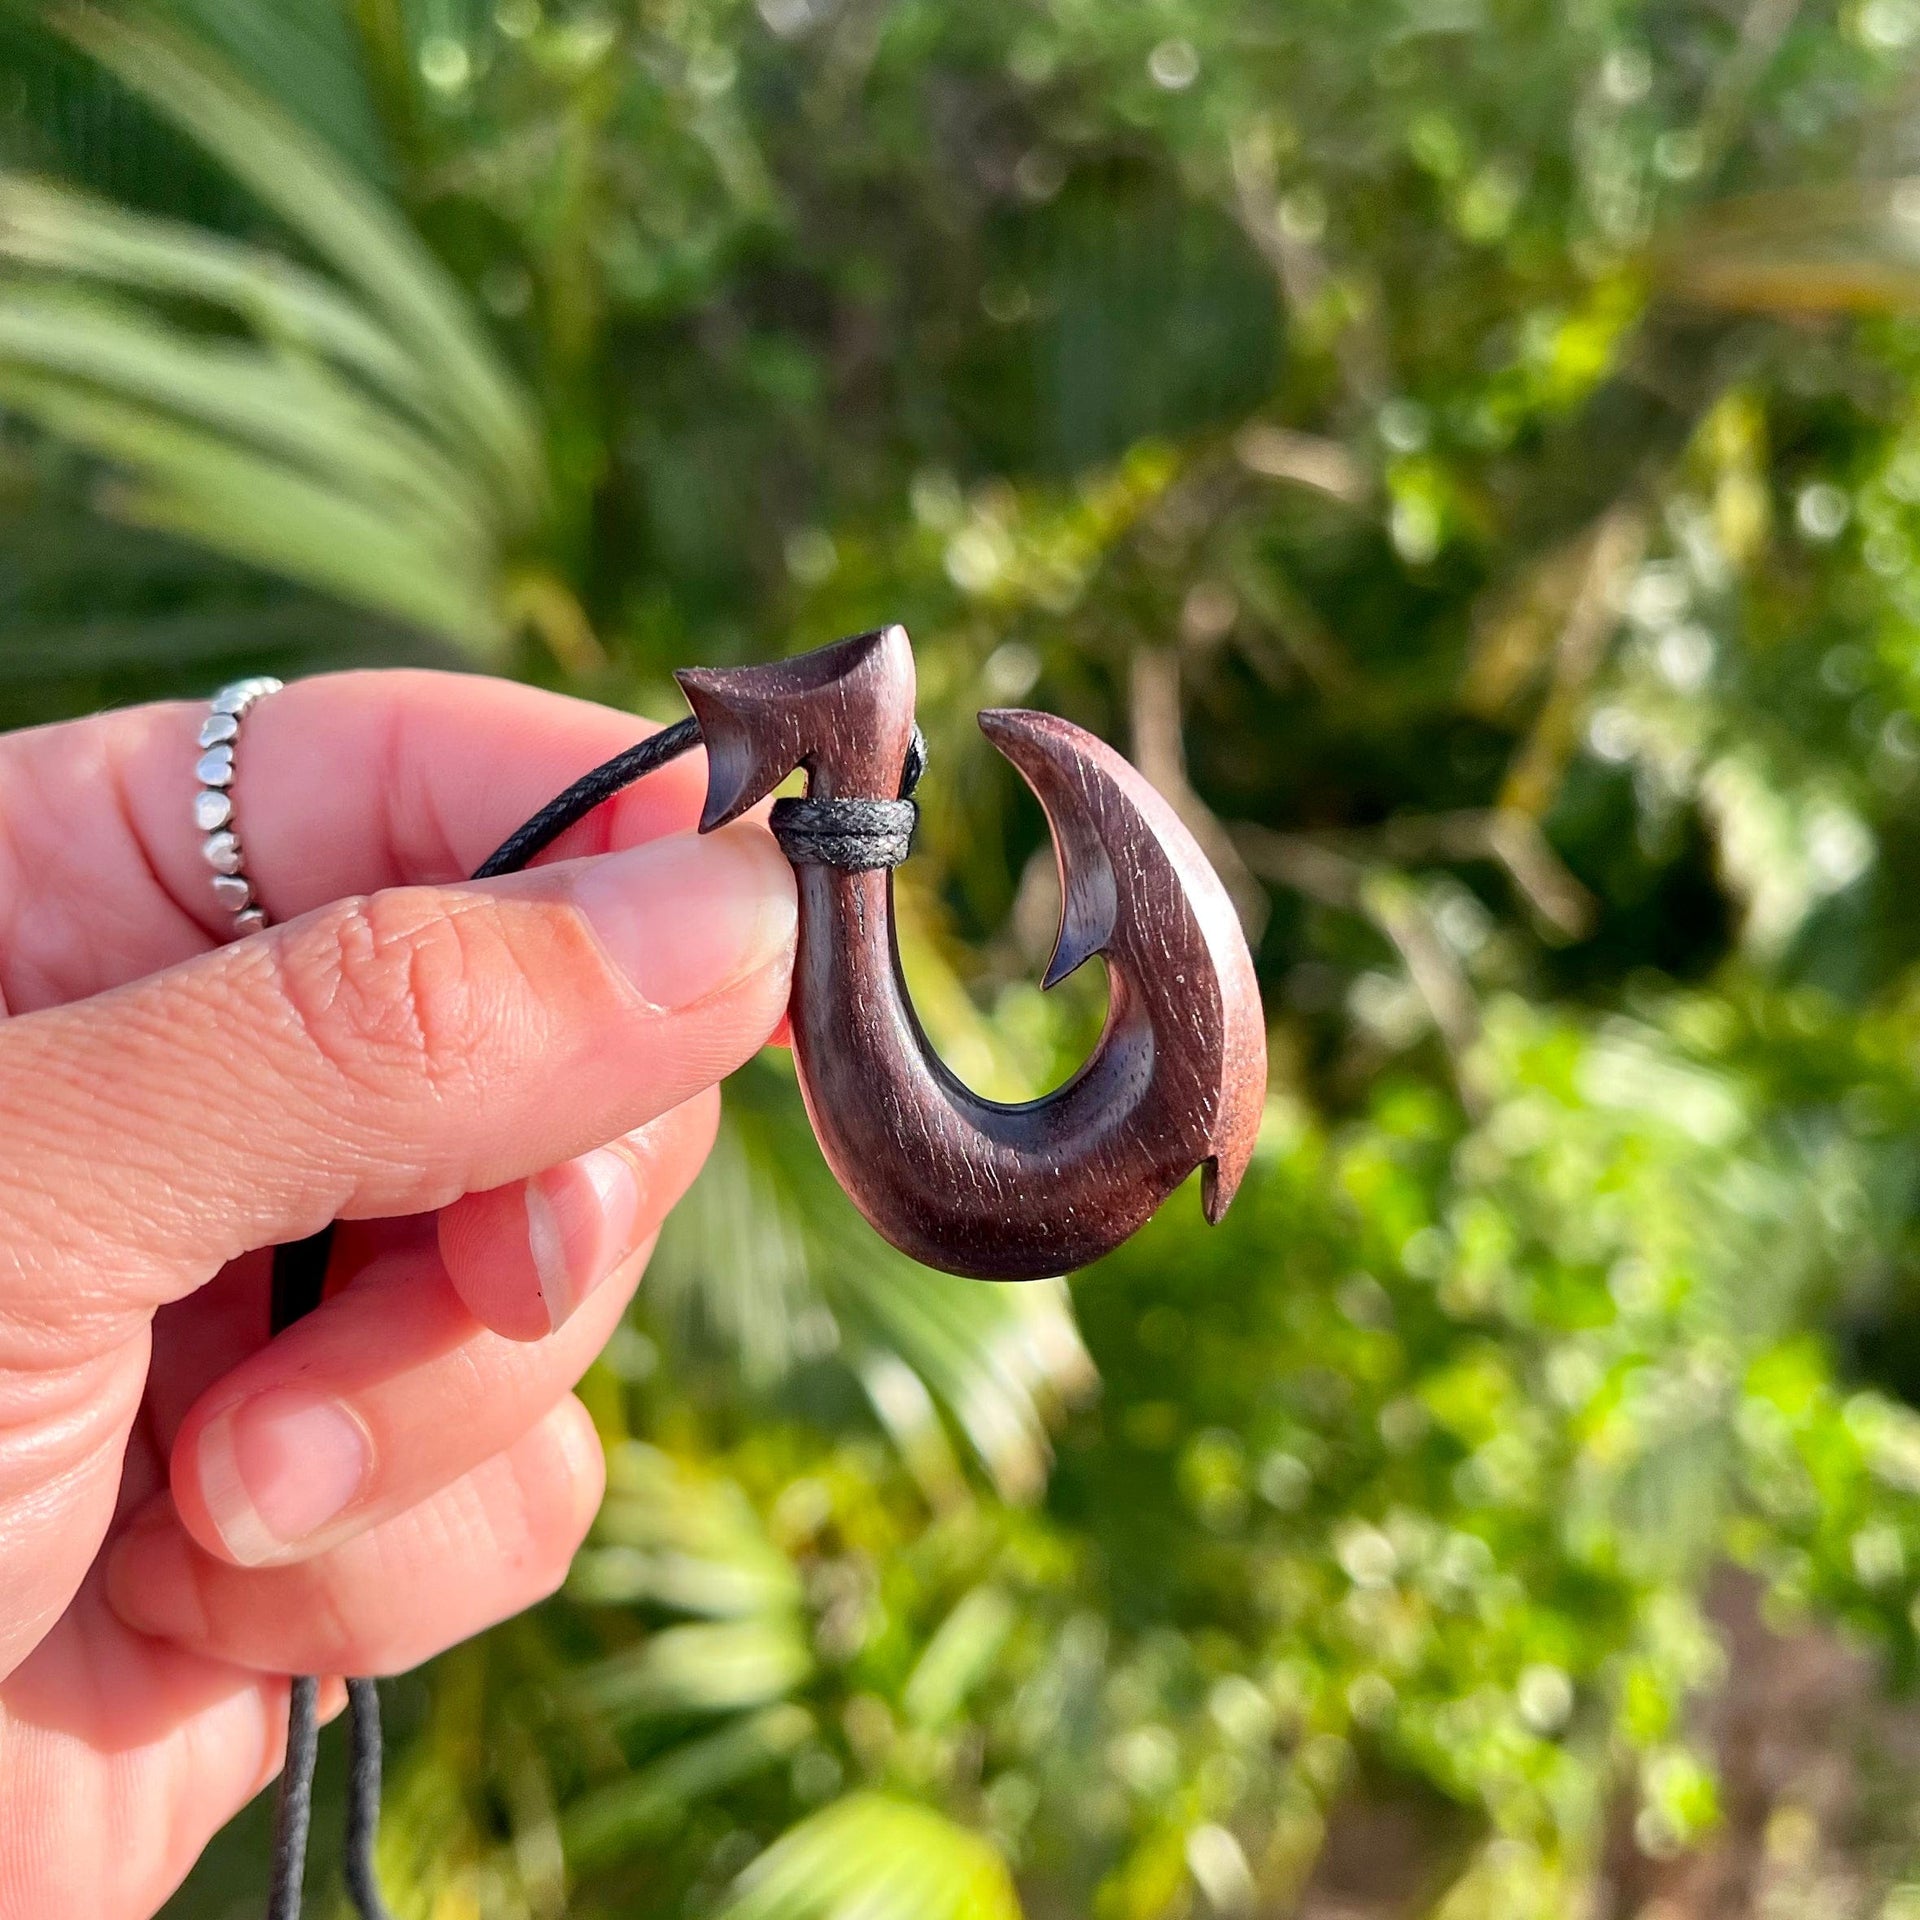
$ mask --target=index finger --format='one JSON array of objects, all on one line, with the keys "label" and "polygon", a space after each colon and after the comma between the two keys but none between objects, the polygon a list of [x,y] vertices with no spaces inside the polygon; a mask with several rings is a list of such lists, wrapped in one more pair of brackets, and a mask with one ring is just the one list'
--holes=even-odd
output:
[{"label": "index finger", "polygon": [[[274,921],[351,894],[464,879],[520,823],[579,776],[655,730],[648,722],[588,702],[484,676],[400,669],[325,675],[294,683],[250,708],[236,744],[233,824],[257,898]],[[17,734],[0,742],[0,817],[9,823],[0,881],[0,997],[16,1013],[80,998],[170,965],[223,940],[231,918],[215,899],[192,812],[201,706],[182,702],[141,707]],[[700,813],[705,761],[696,752],[625,791],[564,835],[545,858],[579,857],[690,829]]]}]

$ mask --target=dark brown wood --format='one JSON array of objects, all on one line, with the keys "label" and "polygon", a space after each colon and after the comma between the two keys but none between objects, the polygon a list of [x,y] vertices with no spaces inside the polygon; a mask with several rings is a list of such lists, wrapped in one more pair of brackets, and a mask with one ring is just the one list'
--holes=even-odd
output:
[{"label": "dark brown wood", "polygon": [[[980,726],[1035,790],[1051,825],[1062,877],[1063,919],[1045,983],[1052,986],[1096,953],[1107,959],[1110,1014],[1095,1052],[1068,1084],[1038,1101],[1009,1105],[983,1099],[959,1082],[928,1045],[904,989],[894,935],[891,873],[799,867],[800,918],[791,1018],[800,1082],[819,1143],[840,1182],[883,1237],[925,1264],[978,1278],[1023,1279],[1058,1274],[1097,1259],[1125,1240],[1198,1165],[1208,1219],[1223,1215],[1250,1159],[1265,1092],[1264,1018],[1245,938],[1222,885],[1171,807],[1118,753],[1087,732],[1048,714],[1006,709],[981,713]],[[736,818],[803,766],[812,797],[888,799],[897,794],[913,723],[915,670],[905,630],[892,626],[777,665],[679,674],[711,756],[704,831]]]}]

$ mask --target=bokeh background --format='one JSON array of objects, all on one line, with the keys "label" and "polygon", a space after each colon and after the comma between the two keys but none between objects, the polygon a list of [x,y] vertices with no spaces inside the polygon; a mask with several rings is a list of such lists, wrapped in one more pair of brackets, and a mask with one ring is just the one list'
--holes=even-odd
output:
[{"label": "bokeh background", "polygon": [[[736,1078],[723,1141],[587,1393],[612,1455],[612,1493],[565,1595],[390,1689],[396,1730],[382,1871],[406,1920],[1157,1920],[1920,1915],[1920,1710],[1911,1704],[1920,1560],[1920,0],[177,0],[6,5],[0,14],[0,711],[12,725],[259,671],[420,659],[521,675],[670,718],[672,666],[767,657],[896,618],[915,634],[932,759],[918,851],[898,884],[913,988],[949,1060],[1005,1097],[1057,1084],[1099,1030],[1099,968],[1040,997],[1056,884],[1040,815],[970,724],[982,704],[1043,704],[1118,742],[1189,819],[1228,881],[1259,955],[1274,1067],[1259,1156],[1227,1224],[1209,1231],[1189,1190],[1124,1252],[1066,1284],[1003,1291],[927,1275],[883,1249],[832,1189],[778,1057]],[[255,1912],[266,1850],[258,1807],[224,1836],[170,1912],[197,1920]]]}]

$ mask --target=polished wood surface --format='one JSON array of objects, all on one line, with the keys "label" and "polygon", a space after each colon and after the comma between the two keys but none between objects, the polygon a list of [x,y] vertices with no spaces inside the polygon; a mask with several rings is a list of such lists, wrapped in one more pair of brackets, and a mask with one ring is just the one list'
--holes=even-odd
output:
[{"label": "polished wood surface", "polygon": [[[857,1207],[890,1242],[926,1264],[978,1278],[1023,1279],[1061,1273],[1101,1257],[1134,1232],[1195,1167],[1203,1167],[1203,1207],[1212,1221],[1224,1214],[1250,1158],[1266,1088],[1264,1026],[1251,958],[1226,892],[1172,808],[1117,752],[1087,732],[1048,714],[1006,709],[981,713],[980,726],[1036,792],[1052,828],[1062,878],[1063,918],[1045,983],[1052,985],[1097,953],[1109,968],[1109,1018],[1092,1056],[1067,1085],[1032,1103],[994,1103],[965,1088],[931,1050],[905,993],[894,936],[891,873],[799,867],[800,918],[791,1025],[801,1087],[822,1150]],[[804,766],[811,797],[889,799],[897,794],[913,725],[914,667],[907,635],[896,625],[776,665],[679,674],[711,757],[704,831],[735,818]]]}]

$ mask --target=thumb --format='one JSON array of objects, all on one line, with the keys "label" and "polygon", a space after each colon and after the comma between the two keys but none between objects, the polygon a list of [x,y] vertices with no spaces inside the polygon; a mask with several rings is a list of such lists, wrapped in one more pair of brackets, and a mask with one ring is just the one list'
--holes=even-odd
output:
[{"label": "thumb", "polygon": [[349,899],[121,990],[0,1025],[0,1215],[9,1245],[0,1273],[0,1328],[18,1315],[39,1332],[100,1327],[123,1311],[141,1314],[194,1288],[243,1250],[307,1235],[337,1217],[414,1213],[540,1170],[639,1126],[732,1071],[768,1038],[785,1009],[797,915],[792,872],[766,829],[747,823],[707,837],[682,836],[502,880]]}]

